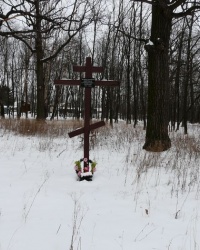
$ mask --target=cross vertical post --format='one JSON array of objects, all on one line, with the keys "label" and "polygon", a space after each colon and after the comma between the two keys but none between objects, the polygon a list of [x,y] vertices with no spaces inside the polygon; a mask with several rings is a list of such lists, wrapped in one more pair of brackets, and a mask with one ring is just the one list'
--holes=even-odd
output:
[{"label": "cross vertical post", "polygon": [[[91,87],[85,87],[85,94],[84,113],[84,158],[87,158],[89,161],[89,143],[90,125],[91,106]],[[86,60],[86,65],[84,66],[75,66],[73,67],[73,71],[78,72],[85,72],[85,78],[88,79],[92,79],[92,73],[95,72],[99,72],[99,73],[103,72],[103,68],[101,67],[95,67],[93,66],[91,61],[91,57],[87,57]],[[84,166],[86,167],[87,163],[88,162],[84,162]]]},{"label": "cross vertical post", "polygon": [[[84,158],[90,159],[89,158],[89,135],[90,131],[89,128],[90,124],[91,106],[91,88],[85,88],[85,97],[84,120],[84,126],[85,130],[84,137]],[[91,62],[91,58],[86,58],[86,69],[85,78],[92,78],[92,70],[90,70],[91,66],[92,66]],[[86,164],[86,162],[83,163]],[[87,69],[88,67],[88,71]]]}]

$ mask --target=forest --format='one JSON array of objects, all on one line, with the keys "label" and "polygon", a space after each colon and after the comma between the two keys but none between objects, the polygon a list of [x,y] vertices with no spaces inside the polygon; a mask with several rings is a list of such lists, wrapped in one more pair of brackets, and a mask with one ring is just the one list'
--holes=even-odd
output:
[{"label": "forest", "polygon": [[52,120],[61,116],[79,119],[84,116],[84,89],[79,86],[55,86],[54,81],[58,79],[80,79],[84,77],[83,73],[73,72],[73,65],[84,65],[86,57],[91,56],[93,65],[105,67],[103,73],[92,74],[96,80],[116,80],[120,82],[120,87],[114,88],[98,86],[92,89],[92,118],[105,120],[112,125],[120,119],[135,127],[139,121],[143,121],[143,127],[146,131],[146,140],[144,148],[150,151],[162,151],[170,148],[171,144],[168,134],[168,130],[178,130],[180,125],[184,127],[184,133],[187,134],[187,123],[200,123],[200,11],[200,3],[196,0],[134,0],[130,1],[78,0],[69,1],[55,0],[19,0],[14,2],[2,0],[0,5],[0,102],[2,119],[6,114],[11,118],[20,117],[23,113],[39,120],[48,118]]}]

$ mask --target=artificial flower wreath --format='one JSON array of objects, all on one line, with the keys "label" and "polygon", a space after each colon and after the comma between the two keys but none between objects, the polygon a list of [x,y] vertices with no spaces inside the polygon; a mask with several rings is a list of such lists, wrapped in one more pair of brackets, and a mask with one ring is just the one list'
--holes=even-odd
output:
[{"label": "artificial flower wreath", "polygon": [[[75,161],[75,167],[74,167],[76,172],[79,177],[83,174],[81,173],[87,173],[91,172],[92,175],[96,170],[96,166],[97,164],[96,162],[86,158],[83,158],[78,161]],[[83,166],[82,168],[81,163],[81,162],[86,163],[86,166]]]}]

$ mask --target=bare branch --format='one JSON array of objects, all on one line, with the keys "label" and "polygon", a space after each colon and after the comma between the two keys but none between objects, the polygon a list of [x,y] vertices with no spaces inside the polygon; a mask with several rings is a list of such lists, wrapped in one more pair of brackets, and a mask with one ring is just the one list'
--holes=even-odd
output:
[{"label": "bare branch", "polygon": [[133,2],[140,2],[149,4],[153,5],[157,4],[153,1],[151,0],[133,0]]},{"label": "bare branch", "polygon": [[11,30],[7,31],[0,31],[0,35],[3,36],[9,36],[23,34],[30,34],[34,31],[32,30],[26,30],[28,31],[24,30],[17,31]]},{"label": "bare branch", "polygon": [[89,24],[85,24],[81,26],[77,29],[76,30],[73,34],[71,34],[65,42],[60,46],[59,47],[53,55],[52,53],[52,55],[41,60],[42,62],[46,62],[50,60],[55,58],[62,50],[65,46],[69,44],[72,39],[77,35],[79,31],[88,25]]},{"label": "bare branch", "polygon": [[124,35],[129,38],[133,39],[133,40],[142,42],[147,43],[148,41],[148,39],[141,38],[137,38],[127,33],[123,30],[122,30],[117,27],[116,27],[118,32],[122,33]]},{"label": "bare branch", "polygon": [[175,9],[180,6],[181,6],[181,4],[185,3],[185,0],[178,0],[174,1],[174,3],[170,5],[170,9],[174,10]]},{"label": "bare branch", "polygon": [[172,13],[172,17],[177,18],[185,17],[185,16],[189,15],[193,15],[195,12],[200,10],[200,5],[198,6],[193,6],[189,8],[184,12],[174,13]]}]

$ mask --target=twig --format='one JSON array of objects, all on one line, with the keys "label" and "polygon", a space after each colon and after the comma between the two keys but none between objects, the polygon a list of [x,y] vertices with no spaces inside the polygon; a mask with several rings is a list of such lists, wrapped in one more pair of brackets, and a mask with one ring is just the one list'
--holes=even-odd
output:
[{"label": "twig", "polygon": [[57,235],[61,227],[61,224],[60,224],[56,233]]},{"label": "twig", "polygon": [[57,155],[57,159],[65,150],[66,152],[67,148],[63,150]]},{"label": "twig", "polygon": [[12,240],[17,232],[22,226],[19,226],[13,233],[9,241],[9,243],[7,247],[7,250],[11,249],[10,248],[10,247]]},{"label": "twig", "polygon": [[135,238],[134,242],[135,241],[136,241],[138,237],[139,237],[142,232],[143,234],[143,232],[145,229],[149,224],[149,223],[144,226],[144,227]]},{"label": "twig", "polygon": [[189,190],[181,206],[180,205],[180,209],[177,211],[176,211],[175,215],[175,219],[178,219],[178,215],[181,211],[189,195],[190,191],[191,190]]},{"label": "twig", "polygon": [[40,186],[33,199],[27,213],[26,213],[25,217],[25,221],[26,221],[32,207],[35,201],[37,196],[44,185],[48,179],[49,178],[45,179],[41,185]]}]

